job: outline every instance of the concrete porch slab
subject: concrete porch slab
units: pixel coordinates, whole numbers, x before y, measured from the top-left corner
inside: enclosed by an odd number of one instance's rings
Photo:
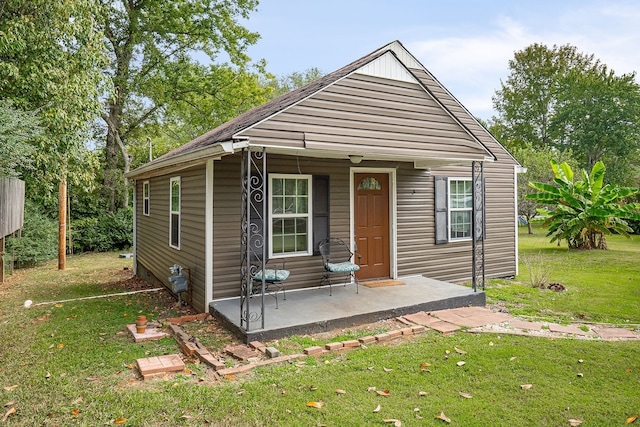
[[[246,342],[257,340],[266,341],[296,334],[308,334],[322,332],[337,328],[345,328],[422,311],[427,312],[469,306],[485,306],[486,296],[483,291],[474,292],[472,288],[418,276],[399,278],[406,283],[402,286],[371,288],[360,286],[357,295],[355,285],[333,286],[333,295],[329,296],[329,289],[314,287],[301,290],[287,290],[287,299],[279,301],[279,308],[275,309],[275,300],[267,296],[264,300],[265,307],[264,328],[259,317],[260,309],[260,295],[250,299],[250,311],[255,320],[250,322],[250,326],[248,331],[240,327],[240,299],[236,298],[213,301],[209,307],[210,313],[220,321],[230,330]]]

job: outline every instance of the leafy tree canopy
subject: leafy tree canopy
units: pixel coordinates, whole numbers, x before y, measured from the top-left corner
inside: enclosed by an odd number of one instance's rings
[[[568,45],[548,47],[540,44],[534,44],[517,53],[509,63],[509,75],[493,98],[494,107],[498,113],[492,120],[490,129],[508,148],[530,146],[536,148],[553,148],[562,152],[571,151],[581,167],[591,169],[597,161],[605,161],[611,165],[608,175],[608,181],[625,184],[637,184],[638,175],[631,172],[640,155],[640,87],[635,80],[635,74],[617,75],[593,56],[581,53],[573,46]]]
[[[136,144],[146,146],[148,137],[153,139],[167,137],[174,139],[176,146],[234,117],[241,112],[268,99],[270,89],[261,84],[261,79],[265,74],[263,61],[251,65],[246,49],[260,37],[240,24],[257,6],[257,0],[139,0],[102,0],[99,21],[106,38],[111,64],[106,70],[113,83],[114,93],[108,100],[103,118],[106,124],[104,185],[110,200],[109,205],[114,210],[119,177],[130,168],[129,150]],[[123,192],[123,203],[127,203],[127,193]]]
[[[21,170],[27,170],[31,168],[31,155],[35,149],[29,142],[38,137],[42,131],[37,117],[34,113],[21,111],[14,108],[9,100],[0,100],[0,177],[19,177],[21,174]]]

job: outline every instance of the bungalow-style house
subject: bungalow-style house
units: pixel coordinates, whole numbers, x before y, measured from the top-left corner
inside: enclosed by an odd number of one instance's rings
[[[359,281],[376,278],[396,279],[415,275],[450,282],[472,281],[476,287],[483,287],[485,277],[504,277],[517,275],[516,183],[519,164],[472,115],[400,42],[395,41],[309,84],[251,110],[127,174],[135,183],[134,269],[141,278],[160,282],[171,289],[168,267],[179,263],[188,274],[192,307],[206,312],[214,301],[234,297],[247,306],[242,323],[248,328],[256,298],[250,298],[252,275],[266,264],[290,271],[285,291],[319,286],[324,272],[318,244],[327,237],[340,237],[357,256],[352,259],[361,267],[355,274]],[[264,310],[255,317],[264,319]]]

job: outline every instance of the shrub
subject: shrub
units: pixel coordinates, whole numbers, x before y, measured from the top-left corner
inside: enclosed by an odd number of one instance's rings
[[[528,254],[522,256],[522,260],[529,273],[531,286],[535,288],[545,288],[549,281],[550,269],[545,263],[542,254],[538,253],[539,254]]]
[[[56,221],[44,215],[34,203],[27,199],[25,202],[24,225],[21,231],[21,237],[7,238],[7,253],[13,253],[15,262],[17,267],[28,267],[55,258],[57,254],[58,226]]]
[[[106,251],[123,249],[127,249],[131,247],[133,243],[133,235],[132,231],[133,223],[133,219],[132,208],[118,210],[117,212],[104,212],[95,217],[85,218],[76,221],[72,224],[73,242],[74,252],[99,251]]]

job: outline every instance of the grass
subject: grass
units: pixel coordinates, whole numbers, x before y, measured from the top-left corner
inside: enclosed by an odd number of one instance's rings
[[[528,270],[522,261],[518,276],[512,281],[491,281],[487,289],[487,298],[489,303],[506,305],[512,314],[535,317],[542,319],[567,322],[574,321],[601,322],[621,325],[640,324],[640,269],[637,264],[640,257],[640,236],[635,236],[630,240],[620,236],[607,236],[608,251],[589,251],[569,250],[564,246],[550,243],[543,230],[539,226],[534,228],[534,235],[526,235],[526,227],[520,227],[519,244],[521,260],[528,256],[539,257],[548,273],[549,282],[562,284],[567,288],[565,292],[542,291],[531,286]]]
[[[131,259],[119,259],[116,254],[91,254],[70,257],[68,271],[58,272],[54,263],[19,272],[0,288],[0,402],[17,411],[0,424],[11,426],[114,425],[118,419],[128,426],[318,426],[385,425],[384,419],[399,419],[403,426],[447,425],[434,417],[443,411],[455,426],[566,426],[570,418],[583,420],[585,425],[625,425],[626,418],[640,412],[640,342],[608,342],[484,334],[459,333],[444,337],[432,331],[395,344],[380,345],[317,358],[306,358],[287,364],[260,368],[242,376],[219,379],[206,367],[191,362],[184,373],[146,382],[139,379],[132,368],[137,358],[180,352],[173,339],[135,344],[123,330],[139,313],[155,319],[177,314],[164,293],[154,292],[22,308],[25,299],[41,302],[125,291]],[[547,243],[541,234],[521,237],[521,252],[540,252],[553,267],[551,278],[568,287],[562,294],[525,285],[526,271],[512,281],[491,282],[487,292],[490,301],[508,306],[511,311],[536,317],[569,320],[582,314],[584,318],[625,324],[640,323],[637,310],[639,276],[636,261],[640,251],[639,242],[609,239],[609,253],[570,253]],[[273,343],[286,353],[331,340],[341,340],[384,331],[388,324],[339,331],[336,336],[296,336]],[[231,337],[212,321],[184,325],[214,351],[231,341]],[[582,272],[584,265],[600,265],[595,271]],[[307,402],[324,402],[321,408],[308,407]],[[380,396],[376,391],[388,390],[388,396]],[[461,398],[461,391],[473,397]]]

